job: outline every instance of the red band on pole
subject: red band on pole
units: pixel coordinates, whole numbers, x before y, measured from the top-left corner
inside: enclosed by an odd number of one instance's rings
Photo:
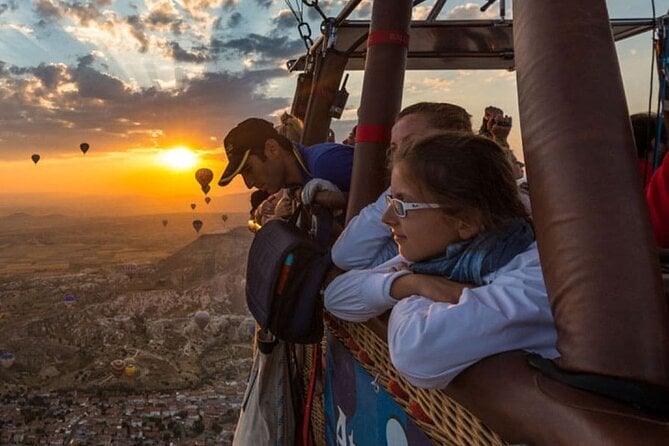
[[[375,45],[388,44],[396,45],[408,48],[409,44],[409,34],[399,30],[378,30],[369,33],[367,44],[368,48]]]
[[[389,142],[391,138],[391,127],[389,126],[368,124],[358,124],[356,131],[356,143],[359,142],[375,143],[380,142]]]

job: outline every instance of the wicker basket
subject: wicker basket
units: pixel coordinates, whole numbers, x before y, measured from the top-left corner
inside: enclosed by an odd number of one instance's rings
[[[503,445],[508,444],[464,408],[446,396],[442,391],[418,388],[411,385],[395,370],[390,361],[387,344],[363,324],[349,322],[338,319],[327,313],[325,317],[326,326],[346,347],[371,376],[375,376],[415,423],[435,444],[460,446]],[[321,391],[318,409],[321,415],[312,414],[314,433],[319,432],[319,440],[324,444],[323,400]],[[320,424],[315,426],[317,418]]]

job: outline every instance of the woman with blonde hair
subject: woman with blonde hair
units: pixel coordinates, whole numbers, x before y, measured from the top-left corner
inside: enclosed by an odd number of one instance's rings
[[[286,112],[284,112],[279,119],[280,123],[274,127],[279,134],[284,136],[292,142],[301,142],[304,126],[302,120]]]

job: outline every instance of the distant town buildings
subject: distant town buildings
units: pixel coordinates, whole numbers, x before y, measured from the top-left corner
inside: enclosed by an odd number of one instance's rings
[[[201,389],[181,391],[174,394],[162,393],[157,394],[97,396],[80,394],[76,392],[54,393],[37,392],[22,394],[5,394],[0,397],[0,444],[27,445],[206,445],[212,444],[223,445],[231,443],[246,383],[241,381],[228,381]]]

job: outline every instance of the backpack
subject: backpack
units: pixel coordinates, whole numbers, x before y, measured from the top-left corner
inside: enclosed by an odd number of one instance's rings
[[[304,344],[319,343],[322,339],[323,333],[321,285],[326,274],[332,265],[328,243],[332,224],[332,215],[325,209],[314,209],[310,232],[296,227],[297,216],[302,212],[300,207],[289,221],[279,220],[270,220],[257,231],[249,251],[246,278],[246,296],[248,308],[262,329],[268,329],[277,339],[291,343]]]

